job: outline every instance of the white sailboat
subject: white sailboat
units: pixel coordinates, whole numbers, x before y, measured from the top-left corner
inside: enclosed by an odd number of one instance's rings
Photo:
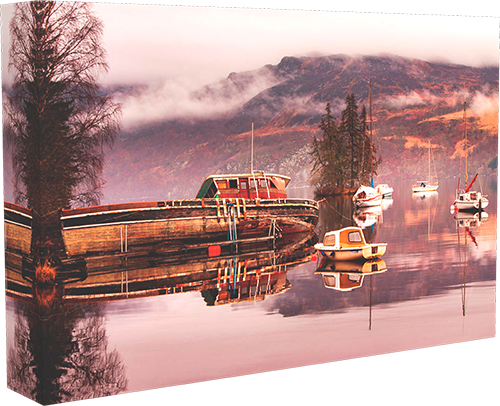
[[[468,186],[466,186],[465,190],[461,190],[457,189],[455,199],[452,208],[454,207],[455,211],[480,211],[488,206],[489,202],[486,196],[483,196],[481,192],[471,190],[472,186],[477,178],[478,174],[476,174]],[[466,106],[466,102],[464,102],[464,139],[465,161],[465,186],[468,182],[467,163],[468,150],[467,143],[467,125]]]
[[[428,160],[429,176],[428,180],[422,181],[418,181],[414,184],[412,186],[412,191],[415,193],[420,193],[424,192],[437,191],[437,190],[439,186],[438,182],[432,182],[431,173],[431,148],[430,141],[429,139],[428,156]]]

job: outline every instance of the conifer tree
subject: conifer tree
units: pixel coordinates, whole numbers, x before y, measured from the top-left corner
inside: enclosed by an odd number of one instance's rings
[[[327,103],[326,112],[322,117],[319,127],[323,132],[321,140],[314,137],[312,144],[311,154],[313,166],[311,177],[311,183],[319,194],[332,194],[347,190],[361,184],[369,185],[372,172],[376,175],[381,159],[377,157],[377,149],[372,143],[367,124],[367,115],[365,105],[359,115],[357,111],[357,105],[353,94],[349,94],[346,98],[346,108],[342,111],[341,122],[338,127],[331,111],[331,105]]]
[[[343,187],[346,178],[345,173],[347,166],[347,161],[345,151],[345,147],[331,110],[331,106],[327,102],[325,113],[322,118],[319,127],[323,132],[321,140],[314,137],[311,154],[313,166],[312,175],[312,184],[315,185],[317,190],[323,193],[330,193],[336,188]]]
[[[362,138],[361,136],[359,119],[357,109],[358,109],[354,94],[347,94],[345,101],[346,108],[342,111],[341,119],[340,130],[345,140],[346,147],[350,163],[348,182],[350,187],[354,186],[358,179],[359,167],[360,162],[359,157],[359,152],[362,146]]]

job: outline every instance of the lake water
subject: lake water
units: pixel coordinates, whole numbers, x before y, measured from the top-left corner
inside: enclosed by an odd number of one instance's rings
[[[495,178],[486,178],[481,186],[491,202],[482,216],[449,213],[457,181],[441,182],[438,194],[412,195],[410,182],[394,182],[394,199],[385,201],[381,210],[354,214],[350,199],[330,198],[320,202],[320,220],[316,230],[320,239],[328,231],[351,225],[363,226],[368,242],[386,242],[388,246],[378,273],[357,274],[349,269],[322,271],[308,240],[298,254],[277,255],[267,251],[222,260],[218,263],[198,261],[150,264],[136,271],[115,273],[109,283],[115,287],[119,300],[77,300],[77,284],[66,285],[65,298],[48,313],[33,317],[34,305],[26,299],[7,297],[7,331],[9,386],[25,395],[48,403],[81,399],[245,374],[490,337],[495,335],[495,303],[497,198]],[[154,295],[137,282],[139,276],[151,275],[149,283],[155,286]],[[96,281],[105,276],[95,275]]]

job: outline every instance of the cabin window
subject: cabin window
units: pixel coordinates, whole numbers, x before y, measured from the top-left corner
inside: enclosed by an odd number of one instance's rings
[[[216,185],[213,181],[206,193],[206,198],[212,198],[217,194],[218,190]]]
[[[246,190],[248,187],[247,180],[241,180],[240,183],[240,189],[242,190]]]
[[[255,181],[254,179],[250,179],[250,187],[253,189],[255,189],[256,185],[255,187]]]
[[[220,190],[221,189],[227,189],[227,181],[225,180],[219,180],[218,179],[217,184]]]
[[[335,244],[335,235],[328,235],[330,236],[326,236],[324,240],[324,245],[327,246],[334,246]]]
[[[266,179],[261,179],[259,180],[260,182],[260,187],[263,188],[267,188],[267,184]]]
[[[236,179],[231,179],[233,180],[229,180],[229,188],[233,189],[237,189],[238,188],[237,181]]]
[[[270,186],[270,188],[278,189],[277,188],[273,181],[271,180],[269,180]]]
[[[471,193],[470,196],[471,200],[476,200],[477,198],[477,194],[475,193]]]
[[[362,242],[362,240],[361,235],[359,231],[352,231],[354,232],[349,232],[348,237],[348,241],[352,243],[357,243]]]

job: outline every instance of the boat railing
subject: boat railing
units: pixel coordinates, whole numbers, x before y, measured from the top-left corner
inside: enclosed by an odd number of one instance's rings
[[[189,199],[133,203],[125,204],[109,205],[90,207],[78,209],[62,210],[61,215],[61,219],[90,215],[125,212],[169,209],[176,208],[190,208],[219,207],[233,203],[249,206],[304,205],[312,206],[318,208],[318,202],[310,199],[292,198],[266,199],[253,199],[233,198],[235,199],[226,198],[222,199],[218,198],[209,198],[207,199]]]

